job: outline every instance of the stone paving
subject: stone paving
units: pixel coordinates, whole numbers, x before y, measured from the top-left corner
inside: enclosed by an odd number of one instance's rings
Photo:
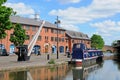
[[[47,55],[45,54],[43,55],[37,55],[39,56],[35,55],[31,55],[31,57],[29,61],[24,61],[18,62],[17,59],[17,55],[4,56],[0,56],[0,71],[12,70],[21,69],[26,69],[34,67],[48,66],[51,64],[47,64],[49,63],[47,62],[51,59],[54,59],[56,64],[60,64],[66,62],[70,60],[70,58],[66,58],[68,57],[63,54],[59,54],[59,59],[57,59],[57,55],[56,54],[52,54],[48,57],[51,58],[48,60],[47,59]]]

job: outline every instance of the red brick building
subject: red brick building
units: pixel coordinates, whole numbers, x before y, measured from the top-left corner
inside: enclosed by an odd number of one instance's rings
[[[56,53],[57,49],[57,29],[58,31],[58,52],[61,53],[65,53],[67,48],[69,48],[71,51],[72,45],[73,43],[78,42],[83,42],[88,46],[86,47],[90,47],[90,40],[86,34],[81,33],[82,34],[82,36],[80,39],[79,36],[77,34],[75,38],[68,33],[70,31],[66,31],[65,29],[59,27],[57,28],[55,24],[50,23],[46,21],[41,31],[35,46],[34,47],[34,51],[40,48],[41,53]],[[42,20],[38,20],[27,18],[25,18],[17,16],[11,16],[10,19],[13,24],[14,24],[18,23],[22,25],[22,27],[26,30],[26,34],[28,38],[25,42],[25,43],[23,44],[28,45],[30,41],[33,37],[37,31],[42,22]],[[3,48],[4,46],[11,55],[14,52],[15,48],[14,44],[9,41],[10,37],[13,33],[13,30],[9,30],[5,32],[7,32],[7,35],[5,39],[1,40],[0,45],[1,43]],[[80,32],[73,32],[76,34],[80,33]],[[79,37],[77,39],[77,37],[77,35]]]
[[[80,32],[72,31],[68,31],[67,29],[66,33],[66,37],[68,41],[68,44],[70,52],[72,52],[72,48],[74,43],[84,43],[86,46],[86,48],[91,48],[91,41],[87,34],[85,34]]]

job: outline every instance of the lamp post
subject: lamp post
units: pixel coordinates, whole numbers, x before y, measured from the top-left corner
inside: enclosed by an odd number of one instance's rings
[[[59,41],[58,34],[58,25],[60,24],[60,20],[58,19],[58,15],[57,18],[55,22],[55,23],[57,26],[57,60],[59,58],[58,49],[58,39]]]

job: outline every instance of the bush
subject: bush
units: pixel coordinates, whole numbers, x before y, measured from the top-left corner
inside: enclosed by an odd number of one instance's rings
[[[51,64],[55,64],[55,60],[53,59],[49,59],[51,60],[47,63]]]

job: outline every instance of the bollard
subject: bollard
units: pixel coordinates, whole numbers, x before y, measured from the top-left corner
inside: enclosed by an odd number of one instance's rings
[[[49,54],[47,54],[47,60],[49,60]]]

